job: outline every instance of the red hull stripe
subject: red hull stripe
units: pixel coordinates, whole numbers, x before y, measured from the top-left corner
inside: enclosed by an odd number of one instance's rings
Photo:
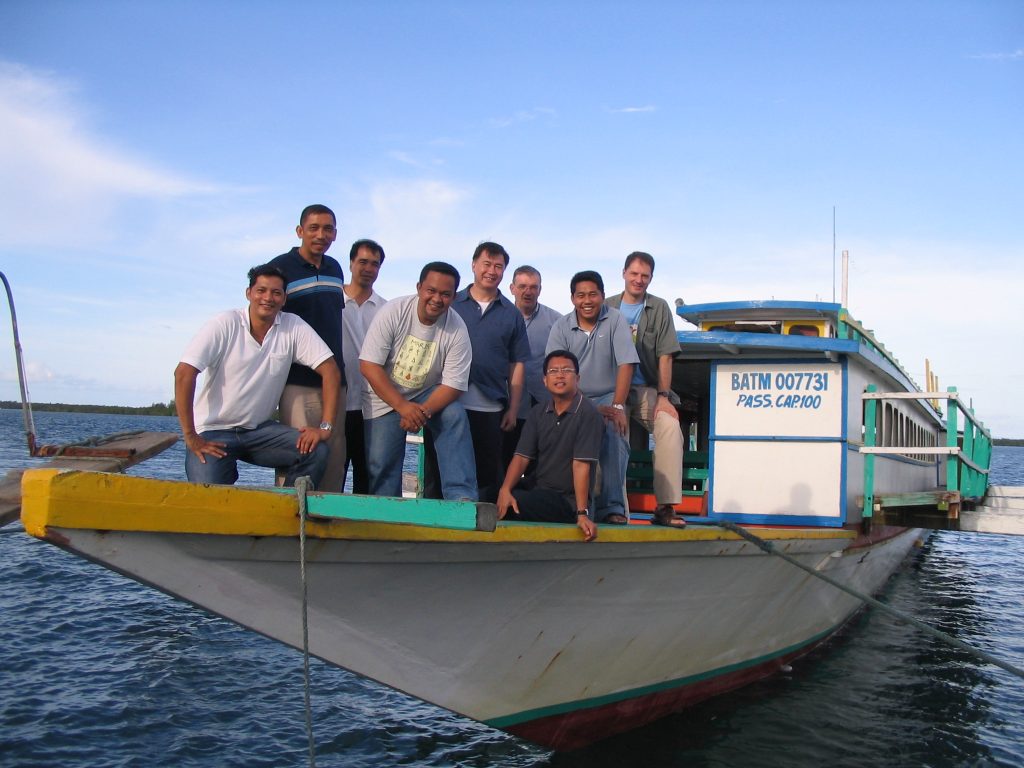
[[[805,643],[785,649],[777,653],[681,679],[583,701],[573,702],[490,720],[487,724],[537,744],[556,750],[576,749],[614,734],[633,729],[701,701],[738,688],[775,673],[784,664],[808,652],[836,631],[837,626],[810,639]]]

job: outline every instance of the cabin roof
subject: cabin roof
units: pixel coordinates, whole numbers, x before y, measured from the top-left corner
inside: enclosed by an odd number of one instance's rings
[[[842,309],[839,303],[777,300],[756,300],[749,301],[719,302],[677,306],[676,313],[685,320],[695,324],[703,320],[726,316],[738,320],[769,320],[830,317],[837,320]]]

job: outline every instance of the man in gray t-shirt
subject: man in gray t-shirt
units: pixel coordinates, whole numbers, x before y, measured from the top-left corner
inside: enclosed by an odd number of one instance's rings
[[[455,267],[443,262],[431,262],[422,269],[416,295],[393,300],[380,309],[367,331],[360,355],[360,370],[369,386],[364,396],[363,411],[371,494],[401,496],[405,434],[428,428],[437,447],[443,498],[459,500],[477,500],[475,465],[466,414],[458,399],[467,388],[472,355],[469,336],[463,319],[449,309],[461,279]]]

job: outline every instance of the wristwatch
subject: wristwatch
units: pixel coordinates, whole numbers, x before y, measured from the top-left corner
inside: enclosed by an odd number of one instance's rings
[[[615,409],[620,411],[624,411],[624,405],[621,403],[613,403],[612,406]]]
[[[657,394],[666,398],[670,398],[671,397],[671,393],[667,390],[661,390],[657,392]]]
[[[319,430],[331,431],[333,429],[333,425],[330,422],[324,421],[319,424]]]
[[[589,510],[587,509],[582,509],[576,511],[577,516],[585,516],[589,518]]]

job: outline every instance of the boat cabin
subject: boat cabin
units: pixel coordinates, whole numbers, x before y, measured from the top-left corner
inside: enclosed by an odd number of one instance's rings
[[[929,505],[942,507],[948,457],[963,449],[966,435],[958,435],[954,420],[953,447],[948,446],[948,425],[932,393],[923,393],[895,358],[838,304],[820,302],[754,301],[677,306],[677,314],[696,328],[678,332],[681,353],[674,364],[673,388],[682,401],[679,408],[687,447],[683,512],[749,524],[816,526],[855,525],[881,511],[880,502],[906,501],[914,494],[924,494]],[[644,490],[646,445],[633,444],[630,509],[646,510],[653,503]],[[955,414],[955,394],[948,407]]]

